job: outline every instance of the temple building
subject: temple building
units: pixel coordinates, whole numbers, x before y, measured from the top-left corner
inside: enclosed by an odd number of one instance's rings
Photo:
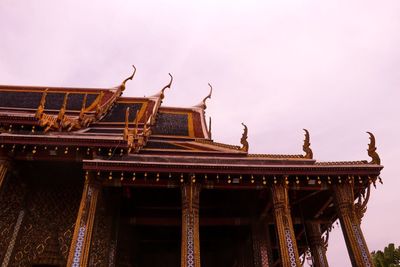
[[[368,160],[332,162],[320,162],[314,159],[310,143],[310,134],[306,129],[302,153],[297,155],[249,154],[248,129],[246,124],[238,146],[214,141],[211,135],[211,124],[205,120],[206,102],[212,93],[194,107],[168,107],[161,104],[173,80],[152,97],[122,97],[126,83],[134,77],[134,73],[115,88],[81,88],[18,86],[0,85],[0,266],[64,266],[201,267],[299,267],[306,261],[317,267],[329,266],[326,255],[329,233],[333,223],[339,219],[352,266],[363,267],[374,266],[361,228],[361,223],[372,188],[380,179],[381,166],[373,134],[369,133]]]

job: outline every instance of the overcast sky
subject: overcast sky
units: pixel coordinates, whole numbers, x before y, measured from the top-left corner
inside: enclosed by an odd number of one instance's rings
[[[250,153],[302,153],[303,128],[309,129],[314,156],[317,160],[367,160],[368,130],[376,134],[378,151],[385,166],[382,176],[384,184],[373,190],[367,213],[363,220],[362,226],[370,251],[381,249],[390,242],[400,243],[399,186],[400,116],[400,1],[299,1],[248,1],[71,1],[30,1],[0,0],[0,84],[61,86],[104,87],[119,85],[131,72],[131,65],[135,64],[138,69],[135,79],[127,84],[126,96],[153,95],[168,82],[168,72],[172,73],[175,79],[171,90],[167,91],[164,106],[191,106],[197,104],[208,92],[207,82],[214,86],[214,93],[206,111],[213,121],[213,137],[216,141],[239,144],[243,122],[249,126]],[[330,239],[328,253],[331,266],[336,267],[350,266],[341,231],[335,230]]]

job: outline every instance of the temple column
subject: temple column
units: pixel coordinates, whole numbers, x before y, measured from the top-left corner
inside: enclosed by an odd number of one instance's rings
[[[345,238],[347,249],[353,266],[358,267],[372,267],[373,265],[371,257],[365,240],[360,226],[360,220],[362,219],[357,217],[354,202],[353,183],[346,183],[342,184],[338,184],[333,186],[333,191],[334,199],[338,213],[341,225],[342,230]]]
[[[299,267],[302,265],[300,263],[296,240],[293,227],[289,203],[288,193],[288,189],[286,184],[274,184],[271,189],[274,208],[275,221],[279,243],[280,258],[282,267]]]
[[[182,229],[181,252],[181,267],[200,267],[200,252],[199,229],[199,198],[201,187],[201,185],[193,182],[191,182],[182,185]]]
[[[311,254],[313,259],[313,266],[318,267],[327,267],[329,266],[326,255],[327,248],[327,244],[326,240],[323,240],[321,231],[320,226],[320,224],[316,222],[307,222],[306,225],[306,231],[310,247]]]
[[[270,255],[268,246],[269,240],[269,235],[265,230],[263,226],[259,223],[252,225],[252,239],[253,251],[254,263],[254,267],[269,267],[270,261]]]
[[[86,173],[84,187],[80,205],[73,236],[69,253],[67,266],[71,266],[75,267],[80,266],[88,266],[88,259],[92,234],[95,215],[97,201],[99,193],[101,186],[99,182],[95,180],[94,176],[90,173]]]

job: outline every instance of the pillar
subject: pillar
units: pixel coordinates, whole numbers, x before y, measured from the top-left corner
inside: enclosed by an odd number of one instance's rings
[[[270,265],[270,257],[271,255],[270,250],[268,244],[270,243],[269,240],[269,232],[268,234],[266,230],[268,230],[265,226],[260,223],[257,223],[252,225],[252,237],[253,251],[254,263],[254,267],[269,267]],[[268,228],[268,224],[265,223],[265,224]]]
[[[288,189],[286,184],[273,184],[271,190],[272,192],[273,206],[275,218],[275,223],[277,231],[279,246],[281,265],[283,267],[299,267],[302,265],[300,263],[296,240],[293,227],[289,203],[288,193]]]
[[[329,266],[326,255],[327,247],[326,241],[322,239],[322,235],[320,225],[318,222],[307,222],[306,225],[306,231],[309,243],[311,253],[313,260],[313,266],[318,267],[327,267]]]
[[[192,181],[182,185],[182,229],[181,252],[181,267],[200,267],[200,252],[199,229],[199,198],[201,186]]]
[[[90,173],[86,173],[84,187],[80,205],[75,227],[68,258],[68,262],[67,266],[71,266],[75,267],[82,266],[88,266],[88,259],[92,234],[95,215],[97,201],[99,193],[101,186],[99,182],[95,180],[94,176]]]
[[[353,183],[345,183],[341,184],[333,185],[334,202],[335,200],[336,207],[341,225],[342,230],[345,238],[347,248],[353,267],[372,267],[373,265],[371,257],[365,240],[360,226],[360,218],[358,218],[355,212],[354,197],[353,187]]]

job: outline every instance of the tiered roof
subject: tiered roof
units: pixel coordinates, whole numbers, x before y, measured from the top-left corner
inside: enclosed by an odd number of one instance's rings
[[[310,137],[307,130],[303,148],[305,155],[248,154],[247,130],[246,126],[239,146],[215,142],[211,137],[211,127],[207,125],[205,117],[206,100],[211,97],[212,87],[209,95],[198,105],[186,108],[178,107],[166,107],[162,105],[166,89],[171,87],[172,80],[155,95],[148,97],[122,97],[126,82],[134,77],[136,68],[132,75],[123,81],[119,86],[108,88],[82,88],[15,86],[0,85],[0,143],[4,146],[11,146],[13,152],[18,145],[31,146],[33,155],[43,153],[44,148],[57,146],[67,150],[65,154],[72,150],[86,150],[87,157],[83,156],[85,166],[116,165],[121,166],[155,164],[160,168],[165,165],[174,166],[200,167],[210,172],[214,169],[226,169],[230,172],[236,168],[238,173],[245,169],[264,173],[268,170],[282,169],[282,173],[290,174],[290,169],[313,171],[326,174],[334,170],[361,174],[365,173],[378,175],[381,167],[375,160],[372,165],[365,161],[323,163],[314,161],[310,144]]]

